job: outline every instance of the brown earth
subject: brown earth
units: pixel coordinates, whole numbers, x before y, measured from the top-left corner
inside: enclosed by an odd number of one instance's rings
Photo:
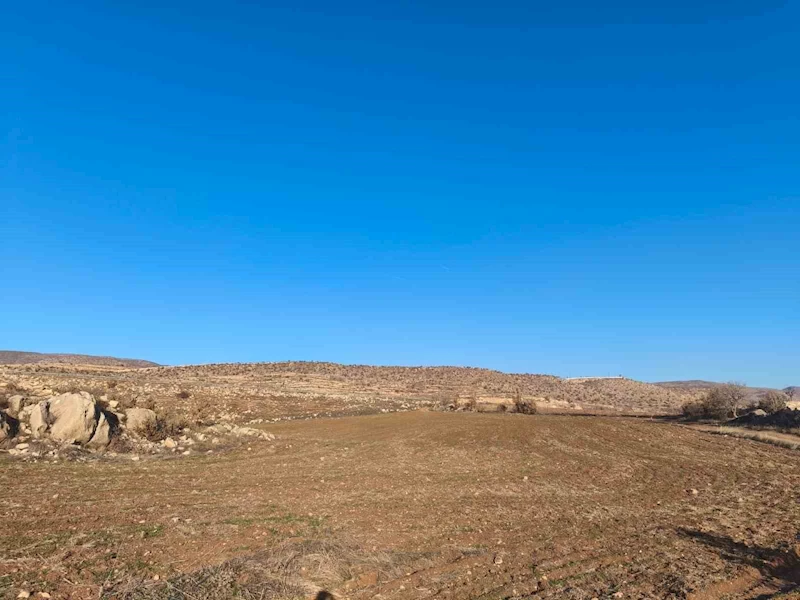
[[[15,598],[20,590],[49,593],[53,598],[270,598],[267,587],[257,596],[253,574],[303,564],[291,573],[309,584],[325,585],[340,598],[507,598],[746,598],[789,597],[800,582],[798,555],[800,454],[757,442],[715,435],[652,419],[539,415],[418,412],[263,425],[279,440],[226,454],[175,459],[105,460],[90,462],[18,462],[0,454],[0,597]],[[209,586],[224,580],[231,583],[230,595],[210,595]],[[293,597],[313,597],[315,588],[300,586]]]
[[[51,353],[46,353],[0,350],[0,364],[41,364],[56,363],[77,365],[78,364],[104,366],[109,367],[113,366],[135,368],[158,366],[159,364],[146,360],[75,354]]]
[[[0,378],[42,395],[52,391],[90,390],[99,395],[107,394],[127,401],[150,400],[167,409],[189,413],[208,410],[242,420],[331,416],[412,409],[471,400],[487,405],[510,403],[515,393],[534,401],[544,410],[593,413],[610,412],[637,414],[673,414],[678,412],[684,401],[694,395],[628,379],[568,380],[548,375],[511,374],[485,369],[457,367],[380,367],[304,362],[278,363],[230,364],[136,369],[108,368],[96,365],[35,364],[0,366]]]

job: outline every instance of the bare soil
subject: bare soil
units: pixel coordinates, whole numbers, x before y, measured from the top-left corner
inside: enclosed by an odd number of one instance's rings
[[[577,416],[415,412],[263,424],[278,440],[222,454],[175,459],[28,462],[0,455],[0,597],[16,598],[20,590],[49,593],[52,598],[225,598],[312,597],[323,586],[341,599],[484,598],[747,598],[792,597],[800,581],[798,554],[800,453],[754,441],[714,435],[658,420]],[[275,585],[256,580],[270,575]]]

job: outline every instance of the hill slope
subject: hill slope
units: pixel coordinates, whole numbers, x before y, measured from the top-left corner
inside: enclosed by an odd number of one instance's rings
[[[0,350],[0,364],[45,364],[52,363],[75,364],[137,368],[160,366],[156,363],[145,360],[75,354],[46,353]]]
[[[687,395],[691,395],[696,397],[706,393],[712,388],[722,385],[723,383],[703,380],[687,380],[683,381],[678,381],[658,382],[653,385]],[[749,402],[756,402],[765,396],[765,394],[776,388],[754,387],[744,386]],[[780,390],[788,394],[798,386],[791,386]]]

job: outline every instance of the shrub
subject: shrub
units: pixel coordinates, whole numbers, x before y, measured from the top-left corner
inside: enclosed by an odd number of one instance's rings
[[[192,395],[189,391],[185,390],[182,390],[177,393],[177,398],[182,399],[189,399]]]
[[[472,411],[477,411],[477,398],[471,395],[465,402],[463,406],[465,410]]]
[[[687,418],[696,419],[703,418],[717,420],[724,420],[737,417],[738,410],[744,406],[746,395],[744,386],[736,383],[727,383],[713,388],[700,400],[686,403],[683,407],[683,413]]]
[[[788,396],[782,392],[775,390],[771,390],[758,402],[758,407],[769,414],[773,414],[787,408]]]
[[[687,419],[696,420],[703,418],[705,416],[705,412],[704,407],[702,401],[695,400],[687,402],[682,406],[682,413]]]
[[[515,412],[522,414],[527,414],[531,415],[536,414],[538,408],[536,404],[533,400],[527,400],[522,397],[521,390],[518,388],[514,390],[512,397]]]
[[[153,442],[161,441],[169,437],[180,435],[183,430],[187,425],[186,421],[182,418],[174,415],[169,415],[159,414],[154,421],[148,423],[144,430],[141,432],[144,437]]]

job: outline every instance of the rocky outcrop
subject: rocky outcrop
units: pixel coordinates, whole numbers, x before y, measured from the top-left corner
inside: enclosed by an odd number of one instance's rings
[[[94,434],[101,414],[98,406],[93,397],[87,392],[61,394],[49,400],[49,420],[51,424],[49,432],[51,439],[61,442],[73,444],[87,444]]]
[[[37,439],[45,438],[49,425],[49,404],[46,400],[30,407],[30,411],[26,410],[23,414],[27,418],[32,436]]]
[[[143,433],[150,427],[156,423],[157,417],[156,413],[152,410],[144,408],[131,408],[126,411],[126,427],[130,433]]]
[[[8,407],[7,411],[10,415],[18,418],[19,415],[26,403],[27,399],[25,396],[19,395],[14,395],[8,398]]]
[[[112,430],[110,422],[105,413],[100,412],[96,428],[91,438],[87,444],[89,447],[96,448],[105,448],[111,442]]]
[[[110,442],[112,429],[109,419],[91,395],[87,392],[60,394],[20,411],[21,418],[27,422],[32,436],[37,439],[48,438],[60,443],[87,445],[97,448],[104,447]]]

